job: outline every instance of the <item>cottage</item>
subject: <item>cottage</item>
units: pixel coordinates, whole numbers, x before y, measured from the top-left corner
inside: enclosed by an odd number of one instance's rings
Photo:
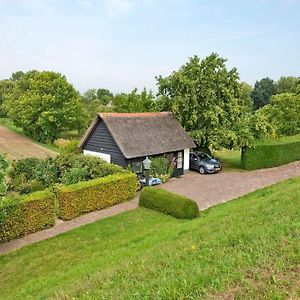
[[[90,155],[100,157],[108,162],[127,167],[129,163],[135,172],[142,172],[142,161],[148,156],[165,155],[174,166],[174,176],[182,175],[185,171],[189,169],[189,154],[190,148],[194,148],[195,145],[176,119],[170,112],[149,112],[145,113],[99,113],[85,134],[80,143],[80,147],[82,148],[85,155]]]

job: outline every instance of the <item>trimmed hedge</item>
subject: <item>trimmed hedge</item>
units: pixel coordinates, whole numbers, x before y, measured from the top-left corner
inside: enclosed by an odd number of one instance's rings
[[[250,170],[273,167],[289,163],[300,159],[300,140],[296,142],[272,144],[259,144],[254,147],[256,148],[247,148],[242,150],[241,164],[243,169]]]
[[[191,219],[195,218],[199,216],[199,210],[196,202],[190,199],[164,190],[159,188],[145,187],[140,194],[139,205],[151,209],[156,210],[162,213],[166,214],[182,219]]]
[[[30,195],[19,197],[6,198],[0,201],[0,242],[12,240],[12,239],[38,231],[43,229],[52,227],[55,223],[55,206],[53,197],[51,193],[47,191],[31,193]]]
[[[102,209],[121,203],[133,198],[135,194],[137,186],[137,178],[135,174],[131,173],[122,173],[120,174],[116,174],[88,181],[82,182],[67,186],[62,187],[58,190],[57,197],[59,205],[59,217],[64,220],[70,220],[84,213]]]

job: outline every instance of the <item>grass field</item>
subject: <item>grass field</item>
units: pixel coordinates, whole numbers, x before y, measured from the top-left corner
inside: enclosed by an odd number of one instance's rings
[[[258,191],[233,201],[212,208],[201,213],[199,218],[192,221],[183,221],[145,209],[138,209],[88,225],[48,240],[24,248],[18,251],[0,257],[0,281],[1,299],[197,299],[201,298],[214,299],[281,299],[286,298],[295,299],[300,297],[300,177]]]
[[[223,163],[223,167],[225,171],[244,171],[241,167],[241,151],[237,150],[233,150],[221,149],[223,150],[218,150],[213,152],[213,156],[220,158]]]

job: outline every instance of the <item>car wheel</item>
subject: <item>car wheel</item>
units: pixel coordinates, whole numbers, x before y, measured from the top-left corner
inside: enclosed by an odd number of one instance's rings
[[[199,169],[199,173],[201,174],[205,174],[205,168],[202,166],[200,166]]]

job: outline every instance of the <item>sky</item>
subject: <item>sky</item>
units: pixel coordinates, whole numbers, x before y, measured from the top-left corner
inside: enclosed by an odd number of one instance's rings
[[[204,58],[214,52],[227,59],[228,68],[237,67],[241,80],[251,84],[267,76],[275,80],[283,76],[300,76],[300,0],[223,0],[54,0],[0,0],[0,79],[9,78],[15,71],[48,70],[63,73],[80,93],[90,88],[107,88],[114,92],[130,92],[134,87],[156,90],[156,75],[166,76],[187,62],[188,58],[194,55]]]

